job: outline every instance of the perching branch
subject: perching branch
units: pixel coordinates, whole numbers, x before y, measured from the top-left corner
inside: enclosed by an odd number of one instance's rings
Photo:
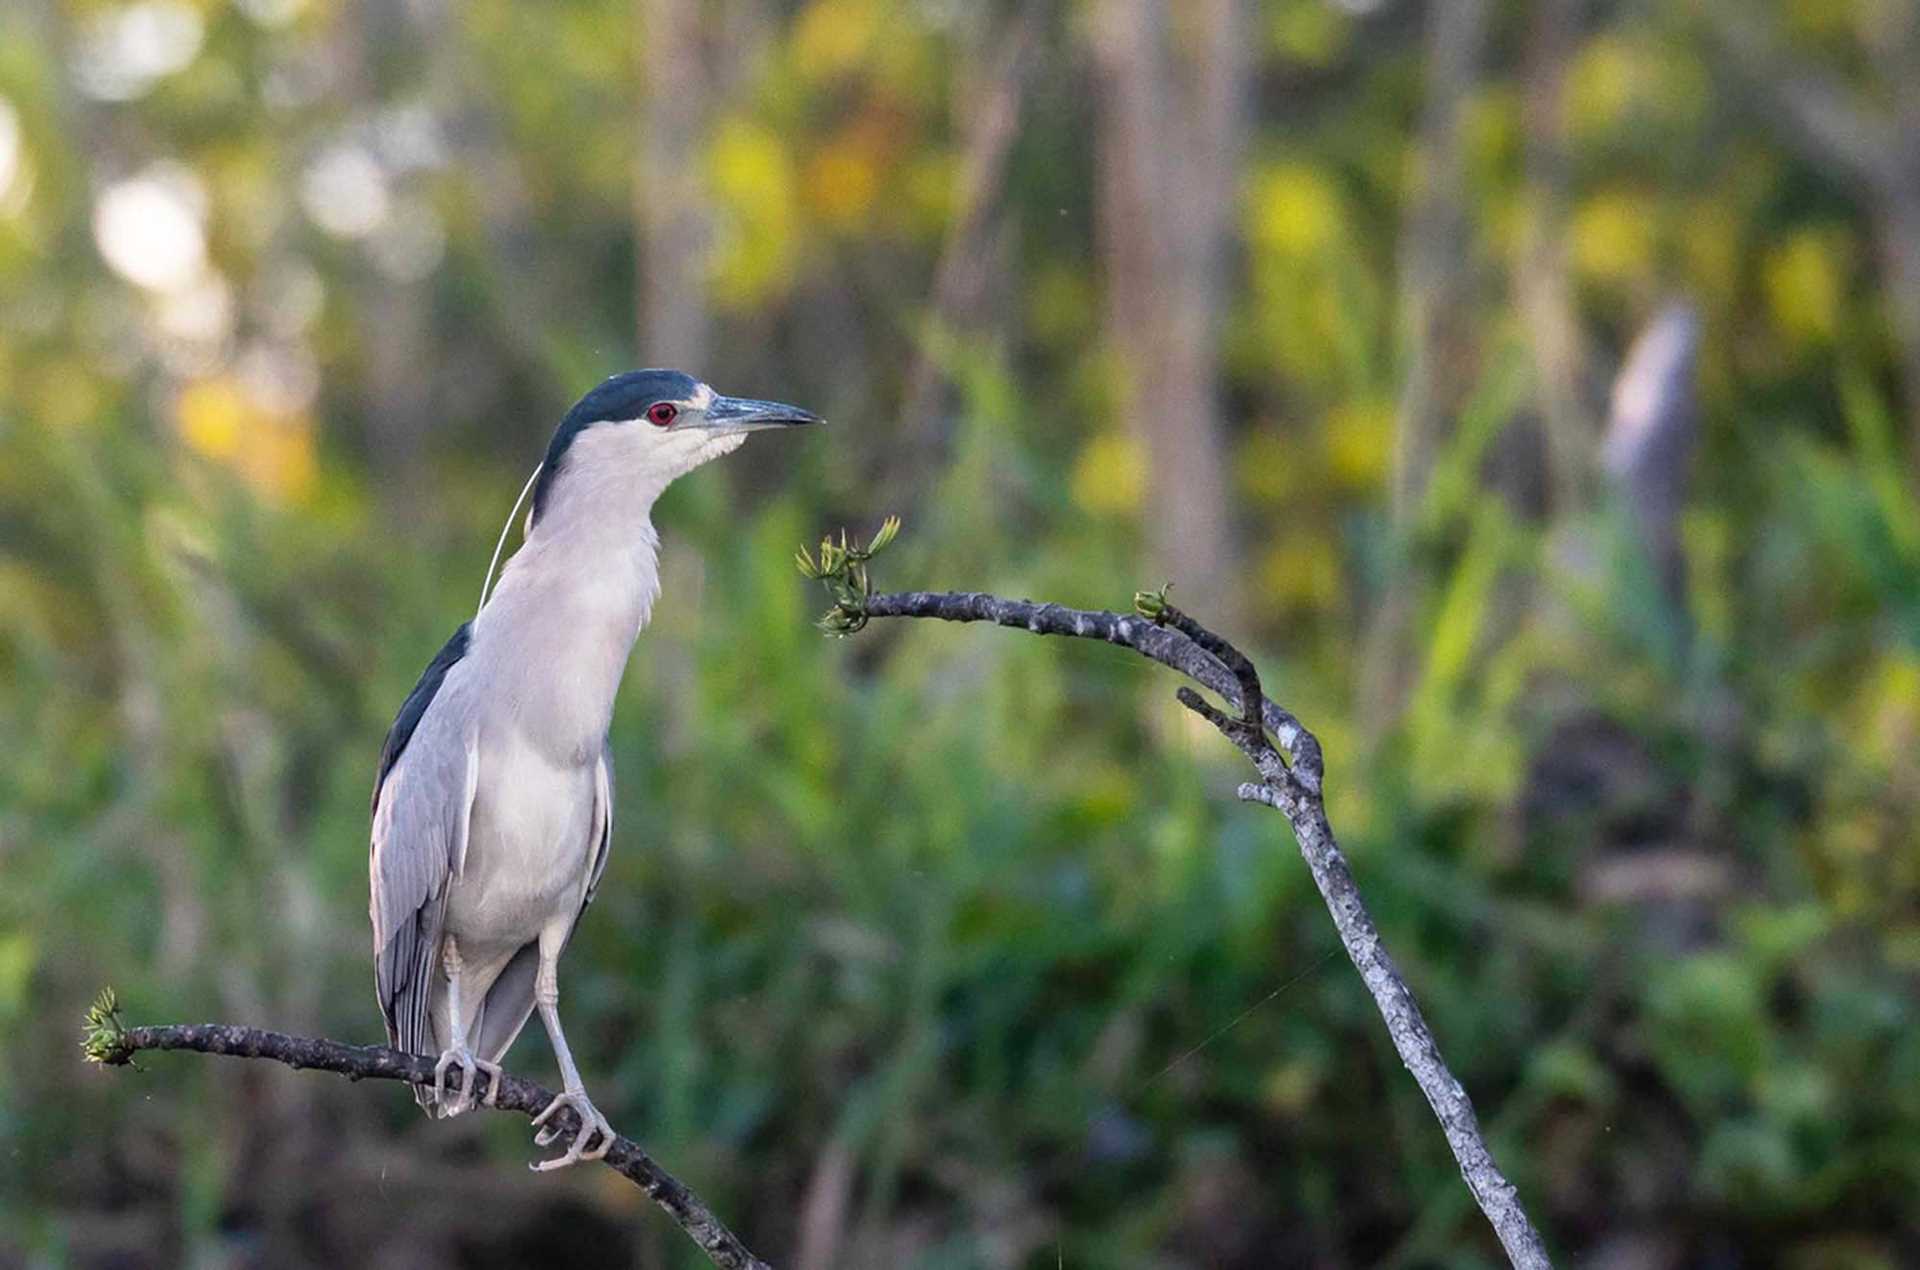
[[[138,1051],[179,1050],[241,1058],[273,1060],[295,1068],[331,1071],[355,1081],[367,1078],[396,1080],[422,1086],[434,1083],[434,1060],[379,1046],[359,1046],[244,1027],[209,1023],[128,1027],[122,1023],[110,988],[87,1013],[84,1047],[90,1060],[109,1066],[128,1066]],[[617,1135],[603,1162],[641,1188],[723,1270],[769,1270],[692,1191],[655,1162],[639,1144]],[[504,1074],[500,1080],[496,1109],[533,1116],[551,1103],[556,1094],[531,1080]],[[573,1108],[564,1106],[549,1123],[560,1124],[564,1140],[580,1130]],[[458,1067],[448,1070],[448,1088],[458,1090],[463,1075]]]
[[[899,617],[992,623],[1037,634],[1097,639],[1130,649],[1183,674],[1222,696],[1236,713],[1221,711],[1184,686],[1178,700],[1213,724],[1250,758],[1262,780],[1239,786],[1238,797],[1274,808],[1286,817],[1347,952],[1374,999],[1396,1049],[1434,1111],[1474,1199],[1493,1226],[1513,1266],[1522,1270],[1543,1270],[1551,1265],[1540,1237],[1486,1143],[1466,1091],[1447,1066],[1412,993],[1384,945],[1326,817],[1322,795],[1323,761],[1318,740],[1291,714],[1265,697],[1254,665],[1240,650],[1167,602],[1165,589],[1135,595],[1136,616],[1076,609],[979,593],[869,592],[863,567],[859,588],[834,587],[835,606],[822,626],[837,632],[857,630],[869,619]]]
[[[963,622],[986,621],[1039,634],[1099,639],[1128,648],[1189,676],[1228,700],[1239,715],[1229,715],[1208,704],[1190,688],[1179,689],[1179,700],[1214,724],[1250,758],[1263,779],[1240,786],[1239,797],[1271,806],[1286,816],[1346,950],[1373,997],[1398,1052],[1435,1112],[1473,1196],[1492,1224],[1513,1265],[1524,1270],[1551,1266],[1540,1238],[1482,1136],[1468,1095],[1449,1069],[1410,989],[1387,951],[1326,818],[1322,796],[1322,760],[1318,741],[1292,715],[1263,696],[1252,664],[1239,650],[1159,598],[1146,597],[1142,609],[1156,611],[1157,621],[1100,611],[1083,611],[977,593],[882,593],[869,595],[863,608],[866,618],[919,617]]]

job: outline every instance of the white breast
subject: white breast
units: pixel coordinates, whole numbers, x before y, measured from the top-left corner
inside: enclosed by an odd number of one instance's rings
[[[593,851],[595,765],[556,764],[525,737],[507,728],[482,738],[478,789],[464,871],[450,887],[446,930],[481,959],[490,951],[509,952],[536,938],[544,927],[557,920],[571,920],[583,902]]]

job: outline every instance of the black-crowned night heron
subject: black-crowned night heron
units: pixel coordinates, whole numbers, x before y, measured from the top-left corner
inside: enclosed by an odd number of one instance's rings
[[[501,1059],[536,1007],[564,1077],[564,1090],[535,1120],[541,1147],[558,1134],[547,1122],[563,1104],[574,1107],[582,1126],[564,1154],[534,1167],[559,1167],[606,1154],[614,1133],[585,1091],[558,1017],[557,963],[605,868],[611,836],[612,782],[608,735],[617,684],[659,591],[653,503],[675,478],[741,445],[749,431],[817,422],[816,416],[786,404],[726,397],[679,371],[642,370],[611,377],[587,394],[562,420],[534,477],[525,537],[476,615],[436,655],[399,711],[380,758],[372,811],[371,902],[378,996],[392,1046],[437,1058],[435,1086],[414,1091],[429,1114],[456,1115],[473,1106],[478,1071],[490,1076],[485,1102],[496,1097]],[[454,1065],[465,1077],[456,1096],[444,1084]]]

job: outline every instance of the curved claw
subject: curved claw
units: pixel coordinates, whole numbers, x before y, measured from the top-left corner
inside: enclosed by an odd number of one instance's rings
[[[459,1115],[470,1108],[475,1080],[475,1060],[469,1051],[463,1047],[444,1050],[435,1065],[433,1089],[436,1107],[441,1116],[448,1117]],[[462,1085],[457,1098],[450,1102],[447,1095],[446,1080],[448,1070],[451,1065],[459,1065],[463,1075]]]
[[[486,1073],[489,1077],[487,1091],[480,1101],[484,1105],[491,1108],[497,1106],[504,1069],[501,1064],[475,1057],[475,1065],[479,1071]]]
[[[563,1132],[558,1122],[548,1123],[562,1106],[570,1106],[578,1116],[580,1124],[571,1144],[561,1156],[533,1163],[529,1167],[535,1171],[550,1171],[582,1162],[602,1159],[609,1151],[616,1135],[608,1121],[593,1105],[582,1088],[561,1092],[531,1122],[540,1130],[535,1137],[536,1146],[544,1147],[557,1141]]]
[[[441,1055],[435,1065],[433,1087],[436,1105],[444,1117],[458,1116],[474,1107],[478,1073],[485,1072],[490,1078],[488,1090],[480,1102],[489,1107],[496,1105],[503,1071],[502,1065],[476,1057],[466,1046],[449,1047]],[[446,1081],[448,1069],[457,1065],[462,1073],[462,1082],[458,1097],[450,1103],[447,1098]]]

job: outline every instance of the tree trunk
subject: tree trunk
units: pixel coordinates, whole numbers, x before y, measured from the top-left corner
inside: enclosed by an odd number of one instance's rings
[[[1154,0],[1102,0],[1095,10],[1094,47],[1104,105],[1099,121],[1097,190],[1107,277],[1107,326],[1110,340],[1123,361],[1125,414],[1143,449],[1149,476],[1146,541],[1156,574],[1178,579],[1187,602],[1205,611],[1236,615],[1226,440],[1216,391],[1217,331],[1233,216],[1236,172],[1246,133],[1247,42],[1240,0],[1196,0],[1173,11]]]
[[[710,316],[705,276],[709,235],[700,147],[708,122],[705,106],[715,93],[706,73],[700,26],[702,7],[698,0],[635,0],[637,26],[635,80],[642,88],[641,117],[633,184],[633,207],[638,240],[636,254],[636,336],[640,364],[683,368],[697,377],[709,374]]]
[[[1525,70],[1526,157],[1524,239],[1515,279],[1516,303],[1532,347],[1547,467],[1550,512],[1559,515],[1577,514],[1589,503],[1595,457],[1596,414],[1584,383],[1587,360],[1575,309],[1566,247],[1570,200],[1563,100],[1567,66],[1576,47],[1587,0],[1544,0],[1537,12]]]

